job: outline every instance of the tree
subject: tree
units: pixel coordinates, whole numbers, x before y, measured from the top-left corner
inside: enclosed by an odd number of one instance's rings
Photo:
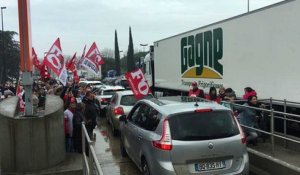
[[[129,72],[134,70],[135,68],[135,64],[134,49],[133,42],[132,38],[131,27],[129,27],[129,43],[127,55],[127,71]]]
[[[118,43],[117,32],[115,29],[115,64],[116,76],[120,76],[121,75],[120,62],[120,55]]]
[[[20,54],[20,43],[14,40],[14,35],[18,34],[17,33],[12,31],[6,31],[2,32],[1,30],[0,35],[0,46],[1,44],[0,50],[1,48],[0,57],[0,82],[5,82],[8,80],[13,81],[14,79],[18,79],[19,75]]]

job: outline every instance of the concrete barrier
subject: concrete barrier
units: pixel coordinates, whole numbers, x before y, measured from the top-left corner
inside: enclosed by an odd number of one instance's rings
[[[3,172],[21,172],[39,170],[57,165],[65,159],[65,148],[63,106],[63,101],[58,97],[49,95],[46,99],[45,113],[43,116],[33,117],[16,117],[15,113],[18,101],[17,97],[13,97],[5,100],[0,103],[0,166]]]

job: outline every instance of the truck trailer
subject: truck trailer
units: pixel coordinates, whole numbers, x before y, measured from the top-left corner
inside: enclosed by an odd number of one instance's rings
[[[269,6],[211,24],[154,42],[152,49],[150,49],[150,54],[146,56],[144,61],[145,67],[145,76],[150,86],[154,87],[154,91],[163,93],[170,92],[181,94],[186,93],[189,89],[192,82],[196,81],[200,87],[207,93],[210,87],[218,87],[232,88],[240,98],[244,93],[244,87],[251,87],[255,89],[260,99],[266,99],[271,97],[275,99],[286,99],[292,101],[299,101],[300,93],[300,83],[299,79],[300,71],[300,24],[298,20],[300,19],[300,1],[294,0],[287,0]]]

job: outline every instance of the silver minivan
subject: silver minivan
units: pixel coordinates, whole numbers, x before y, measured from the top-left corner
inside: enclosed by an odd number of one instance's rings
[[[239,124],[233,115],[231,110],[215,103],[209,102],[176,102],[167,100],[149,99],[140,101],[135,105],[127,116],[124,115],[120,117],[121,125],[120,123],[121,138],[120,146],[122,156],[128,155],[139,168],[144,175],[173,175],[218,174],[243,174],[247,175],[249,172],[249,161],[246,146],[246,139]]]

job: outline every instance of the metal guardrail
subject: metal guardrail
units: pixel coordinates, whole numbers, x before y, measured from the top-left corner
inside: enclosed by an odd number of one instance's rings
[[[264,115],[270,118],[270,132],[264,131],[264,130],[244,125],[241,124],[242,127],[254,130],[261,133],[265,134],[270,135],[271,139],[271,154],[274,155],[275,149],[275,137],[279,138],[284,140],[284,147],[287,147],[287,141],[289,141],[300,145],[300,137],[298,140],[290,137],[287,134],[287,121],[293,122],[300,123],[300,115],[293,114],[289,113],[287,113],[287,105],[288,103],[295,104],[299,104],[300,106],[300,103],[288,101],[286,100],[275,100],[271,98],[270,99],[266,99],[258,100],[259,101],[265,101],[269,100],[269,109],[252,107],[234,103],[237,102],[242,102],[245,100],[236,100],[232,102],[224,101],[221,102],[221,104],[226,104],[223,106],[230,106],[234,108],[235,106],[239,108],[247,108],[252,109],[263,112],[269,115]],[[274,123],[274,118],[284,120],[284,130],[283,135],[281,135],[277,132],[275,132]],[[212,101],[205,99],[197,97],[198,98],[192,97],[183,97],[182,95],[181,99],[182,101],[191,102],[201,101],[204,102],[212,102]],[[284,112],[278,111],[273,110],[274,101],[278,102],[282,102],[284,108]]]
[[[284,140],[284,147],[287,147],[287,141],[293,142],[299,144],[300,146],[300,139],[298,140],[292,138],[287,136],[287,121],[296,122],[296,123],[300,123],[300,115],[293,114],[289,113],[286,112],[287,106],[288,101],[284,100],[275,100],[271,98],[267,100],[269,100],[269,105],[270,109],[259,108],[248,106],[241,105],[233,103],[227,102],[223,102],[222,100],[222,103],[226,103],[232,106],[236,106],[245,108],[249,108],[269,114],[264,116],[271,118],[270,119],[270,132],[265,131],[257,128],[251,127],[244,125],[241,124],[242,127],[254,130],[258,132],[270,135],[271,139],[271,154],[274,155],[275,149],[275,137],[279,138]],[[284,124],[284,130],[283,135],[282,135],[275,133],[274,124],[274,119],[279,119],[283,120]],[[279,111],[275,111],[273,108],[273,103],[274,101],[281,102],[283,102],[284,112]],[[288,102],[291,103],[296,104],[300,104],[300,103],[294,102]],[[291,117],[295,118],[296,119],[292,119]],[[266,101],[266,98],[265,100],[262,101]],[[258,100],[261,101],[263,100]]]
[[[94,150],[95,135],[92,137],[94,137],[93,142],[90,138],[86,129],[84,122],[82,124],[82,146],[83,164],[83,175],[104,175],[102,169],[96,156],[95,149]],[[86,153],[86,149],[88,146],[88,157]],[[86,144],[87,141],[87,146]]]

